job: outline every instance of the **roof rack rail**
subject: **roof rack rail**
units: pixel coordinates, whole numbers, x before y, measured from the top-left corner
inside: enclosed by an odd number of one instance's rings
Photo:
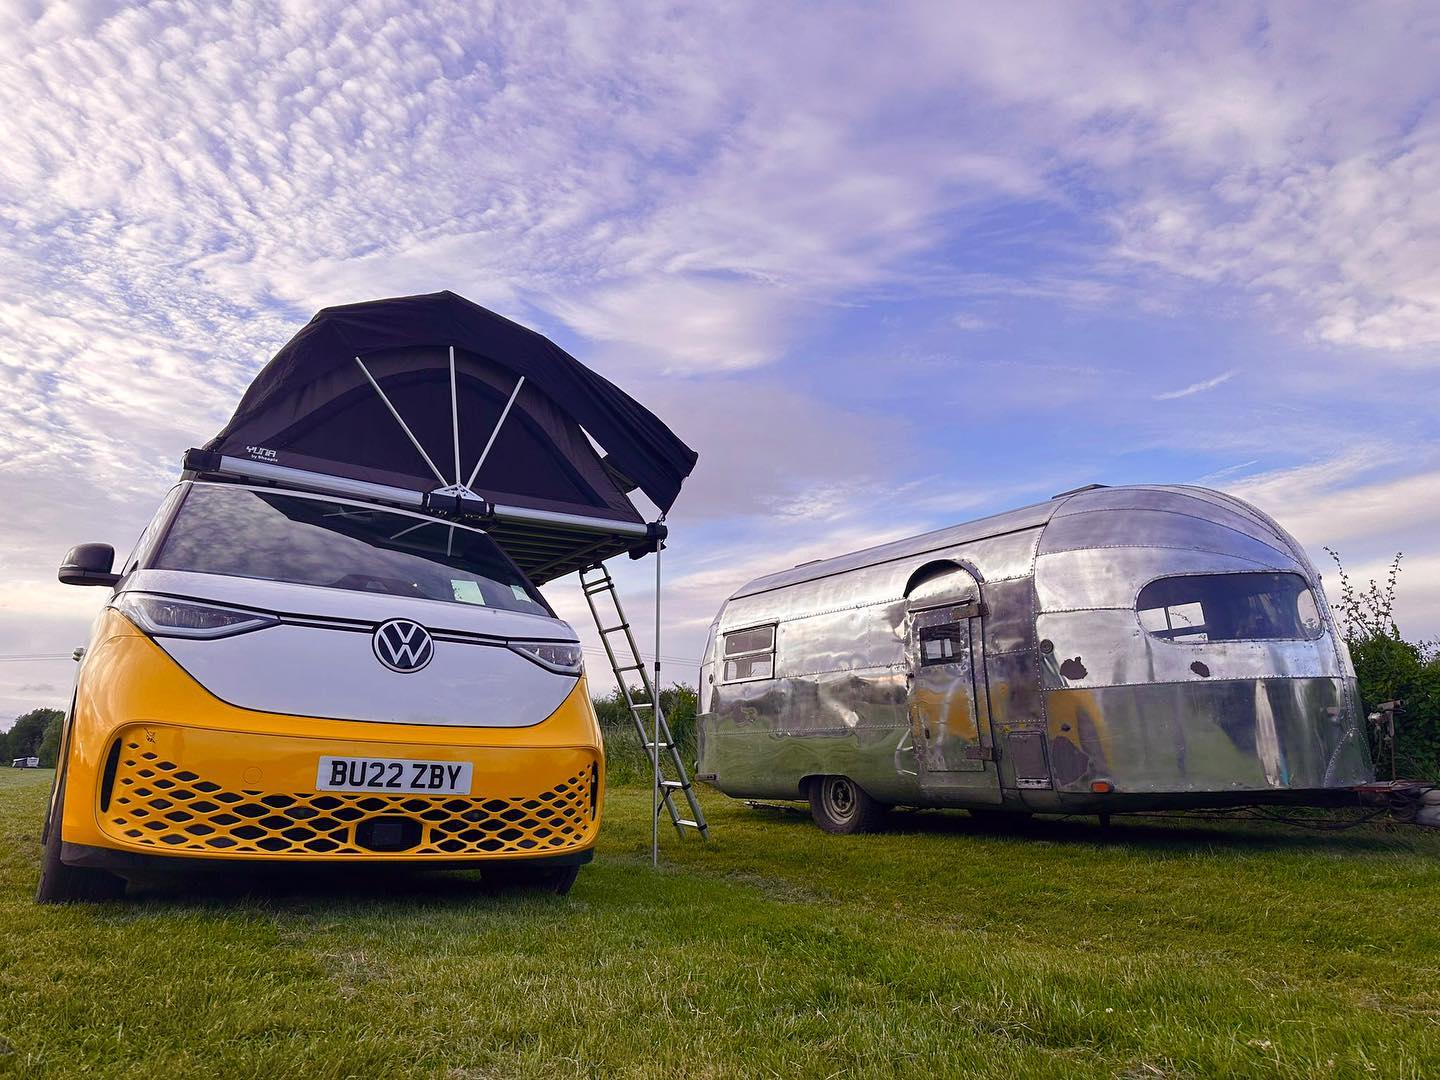
[[[447,516],[535,526],[566,531],[635,538],[641,541],[654,539],[657,526],[640,522],[631,522],[492,503],[475,494],[450,488],[425,492],[256,461],[193,448],[185,453],[182,467],[192,473],[281,485],[314,493],[354,498]]]

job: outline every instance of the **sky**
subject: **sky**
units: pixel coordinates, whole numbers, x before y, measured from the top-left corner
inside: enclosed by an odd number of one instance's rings
[[[664,570],[666,680],[692,681],[709,622],[726,595],[760,573],[1038,501],[1085,483],[1198,483],[1234,492],[1277,517],[1329,568],[1328,545],[1362,582],[1404,551],[1397,617],[1409,638],[1440,638],[1440,8],[1433,3],[1165,4],[570,3],[43,3],[3,0],[0,12],[0,721],[31,707],[67,704],[73,663],[104,590],[61,587],[54,570],[71,543],[100,540],[127,551],[177,473],[182,451],[215,435],[262,363],[321,306],[449,288],[545,333],[649,406],[701,455],[673,513]],[[649,562],[617,567],[638,624],[653,602]],[[565,581],[546,588],[560,612],[582,623],[579,591]]]

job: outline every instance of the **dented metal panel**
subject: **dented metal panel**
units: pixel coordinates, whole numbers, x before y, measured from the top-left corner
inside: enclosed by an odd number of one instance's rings
[[[1145,583],[1160,577],[1185,573],[1214,573],[1274,570],[1305,574],[1304,566],[1279,553],[1261,562],[1245,557],[1179,549],[1105,548],[1101,549],[1078,549],[1040,556],[1036,561],[1034,581],[1037,611],[1061,611],[1113,607],[1133,610],[1138,592]]]
[[[1336,651],[1328,640],[1227,641],[1190,644],[1161,640],[1142,630],[1134,610],[1105,609],[1086,611],[1043,613],[1036,618],[1042,644],[1050,642],[1059,664],[1042,669],[1043,688],[1111,686],[1163,682],[1200,682],[1233,678],[1289,678],[1340,677],[1343,673]]]
[[[1108,781],[1124,793],[1273,792],[1341,787],[1366,782],[1373,776],[1359,718],[1345,706],[1345,693],[1340,679],[1271,678],[1249,680],[1237,679],[1197,686],[1180,683],[1058,691],[1047,694],[1047,731],[1057,787],[1064,791],[1088,792],[1093,781]]]

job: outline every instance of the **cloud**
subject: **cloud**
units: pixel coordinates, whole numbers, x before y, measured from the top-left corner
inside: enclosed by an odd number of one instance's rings
[[[1234,378],[1238,371],[1231,369],[1217,376],[1191,384],[1179,390],[1165,392],[1154,395],[1154,399],[1159,401],[1174,400],[1187,397],[1213,389]]]
[[[917,451],[948,422],[1011,410],[1032,419],[1037,398],[1090,408],[1113,382],[1102,344],[1014,362],[943,354],[917,411],[895,396],[914,348],[879,355],[861,339],[849,373],[835,363],[855,322],[890,302],[946,305],[949,332],[987,341],[1014,321],[991,313],[1007,300],[1029,304],[1062,327],[1065,313],[1189,311],[1198,292],[1237,291],[1287,332],[1325,344],[1306,363],[1428,362],[1440,332],[1440,164],[1433,12],[1424,4],[1180,6],[1153,18],[1081,5],[924,3],[827,6],[578,4],[565,8],[364,2],[266,5],[11,5],[0,12],[0,285],[0,540],[3,612],[48,649],[79,635],[88,601],[52,581],[58,553],[80,538],[128,545],[175,474],[181,450],[214,434],[254,371],[319,305],[449,287],[554,334],[649,403],[703,453],[681,509],[711,545],[779,562],[817,537],[850,537],[857,506],[914,526],[980,505]],[[1423,470],[1389,458],[1383,470],[1289,503],[1307,535],[1376,536],[1432,494]],[[1237,437],[1215,424],[1208,441],[1283,439],[1275,405]],[[1308,474],[1278,477],[1260,493],[1281,503]],[[937,379],[965,361],[987,384]],[[1213,380],[1158,395],[1167,401],[1220,385]]]
[[[1354,581],[1380,576],[1396,551],[1409,551],[1401,584],[1399,613],[1402,630],[1414,638],[1440,637],[1440,558],[1433,539],[1440,534],[1440,465],[1417,468],[1404,454],[1387,446],[1370,444],[1326,460],[1221,483],[1223,489],[1256,505],[1275,519],[1305,545],[1314,564],[1325,574],[1334,564],[1324,548],[1337,549]]]

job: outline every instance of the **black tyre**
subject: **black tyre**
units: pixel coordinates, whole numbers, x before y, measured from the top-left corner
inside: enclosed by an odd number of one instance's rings
[[[884,825],[888,808],[870,797],[858,784],[845,776],[825,776],[810,779],[808,786],[808,797],[813,818],[820,829],[833,834],[851,834],[875,831]]]
[[[60,780],[54,804],[55,812],[46,823],[40,877],[36,894],[36,902],[44,904],[78,902],[101,902],[119,899],[125,895],[126,883],[124,879],[103,870],[68,866],[61,859],[61,822],[65,793],[65,781]]]
[[[524,890],[551,893],[561,896],[567,895],[577,879],[581,867],[574,865],[555,867],[537,867],[511,866],[482,872],[482,880],[487,890],[497,892]]]

